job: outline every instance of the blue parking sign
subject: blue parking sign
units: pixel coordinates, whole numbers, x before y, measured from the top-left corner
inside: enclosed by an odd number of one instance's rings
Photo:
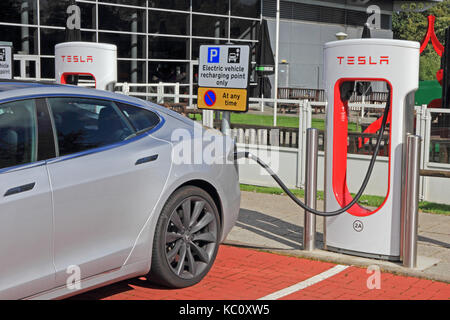
[[[218,47],[209,47],[208,50],[208,63],[219,63],[220,57],[220,48]]]

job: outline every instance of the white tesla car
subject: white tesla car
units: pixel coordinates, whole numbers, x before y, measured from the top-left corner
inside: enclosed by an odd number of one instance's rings
[[[63,298],[123,279],[144,275],[150,280],[166,286],[177,288],[189,286],[199,282],[207,273],[215,260],[219,243],[224,240],[237,219],[240,203],[240,194],[237,169],[233,160],[234,142],[214,130],[207,130],[181,115],[145,101],[114,93],[71,86],[7,81],[0,83],[0,299],[44,299]]]

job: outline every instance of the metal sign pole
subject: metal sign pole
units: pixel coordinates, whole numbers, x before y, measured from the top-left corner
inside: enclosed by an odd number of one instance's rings
[[[222,119],[221,132],[225,135],[230,135],[230,116],[231,112],[227,111],[223,111],[225,112],[222,112]]]
[[[417,264],[417,244],[418,222],[419,183],[420,157],[421,138],[416,135],[408,135],[406,143],[406,158],[405,181],[405,207],[403,217],[403,234],[401,236],[403,240],[402,257],[403,255],[403,265],[408,268],[415,268]]]
[[[275,88],[274,99],[275,97],[273,108],[273,126],[276,127],[277,125],[277,120],[278,98],[278,93],[279,61],[279,53],[280,31],[280,0],[277,0],[276,19],[276,47],[275,52],[276,50],[275,57]]]
[[[317,177],[318,155],[318,130],[314,128],[307,129],[306,154],[306,164],[305,199],[305,204],[311,208],[316,209],[317,201]],[[303,242],[303,249],[307,251],[315,250],[316,222],[316,216],[308,211],[305,211],[304,219]]]

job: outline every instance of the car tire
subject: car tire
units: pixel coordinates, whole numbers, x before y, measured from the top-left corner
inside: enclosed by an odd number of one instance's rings
[[[214,263],[218,250],[221,230],[218,209],[212,197],[203,189],[193,186],[184,186],[174,192],[167,201],[157,222],[153,244],[151,269],[148,277],[151,282],[171,288],[182,288],[194,285],[204,278]]]

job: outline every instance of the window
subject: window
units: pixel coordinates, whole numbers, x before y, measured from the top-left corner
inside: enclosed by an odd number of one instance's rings
[[[161,8],[175,10],[189,10],[190,2],[189,0],[149,0],[147,5],[151,8]]]
[[[119,103],[118,105],[120,109],[124,114],[136,130],[136,131],[140,131],[149,130],[155,127],[160,121],[159,117],[154,112],[141,108]]]
[[[192,3],[192,10],[195,12],[209,13],[227,15],[229,10],[229,5],[228,1],[224,0],[219,1],[215,0],[193,0]]]
[[[161,11],[157,11],[149,10],[149,27],[148,29],[149,33],[169,34],[178,35],[189,35],[189,23],[190,15],[188,14],[177,13]]]
[[[134,59],[141,58],[145,58],[145,37],[136,35],[125,34],[109,33],[99,33],[99,42],[113,44],[117,46],[117,52],[118,58],[130,58]]]
[[[259,18],[260,16],[261,3],[260,0],[231,0],[231,15],[236,16],[241,16],[255,18]]]
[[[65,27],[66,25],[68,15],[66,12],[67,8],[71,5],[68,1],[40,0],[39,4],[40,14],[40,25]],[[90,29],[95,28],[95,4],[90,4],[77,2],[76,5],[80,8],[81,20],[81,28],[86,28]],[[34,6],[36,6],[36,1],[34,1]]]
[[[34,100],[25,100],[1,104],[0,107],[0,169],[13,166],[30,163],[36,161],[37,155],[37,130],[36,109]]]
[[[150,59],[175,59],[184,60],[189,58],[189,40],[186,38],[180,38],[157,36],[149,36],[148,40],[149,56]]]
[[[36,24],[37,22],[36,1],[30,0],[24,0],[20,1],[12,0],[2,0],[0,3],[0,13],[1,11],[0,21],[3,22],[17,23]]]
[[[138,32],[145,32],[145,24],[146,14],[145,10],[130,8],[114,6],[99,5],[99,29],[107,30],[130,31],[135,33]]]
[[[48,98],[55,124],[58,138],[59,154],[61,156],[96,148],[116,143],[125,140],[133,135],[134,131],[126,121],[113,102],[86,98]]]
[[[213,16],[197,15],[193,15],[192,20],[192,35],[196,36],[213,37],[228,38],[228,23],[229,19],[221,17]]]

